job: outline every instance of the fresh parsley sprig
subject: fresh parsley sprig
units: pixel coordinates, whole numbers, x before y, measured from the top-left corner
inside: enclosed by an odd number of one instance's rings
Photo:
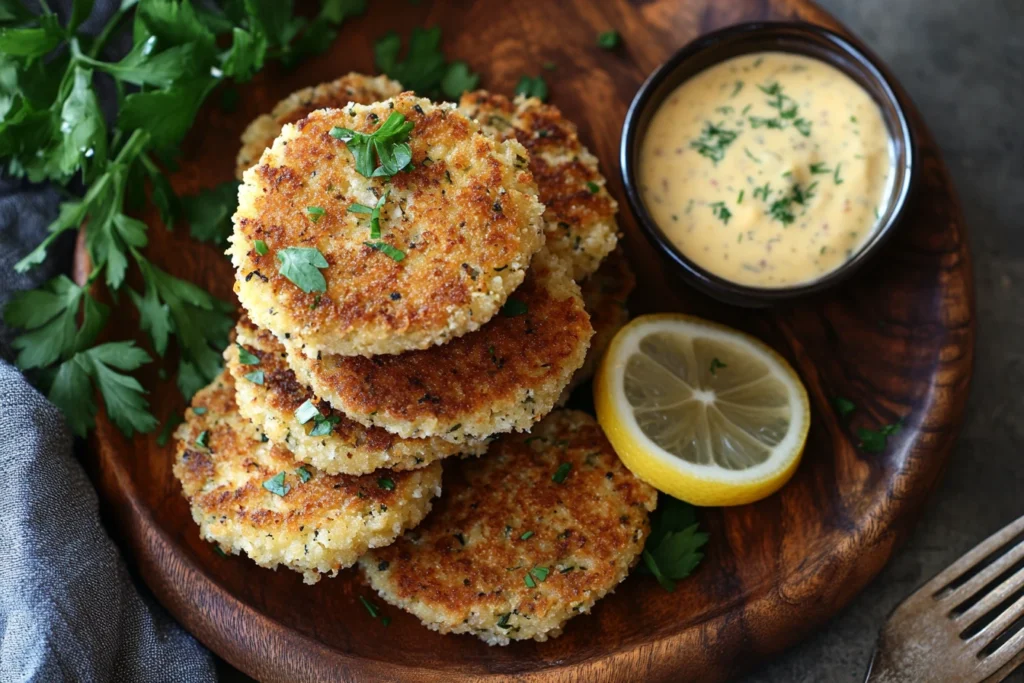
[[[442,30],[438,27],[426,28],[416,27],[411,34],[405,61],[398,61],[403,45],[398,33],[390,32],[376,41],[374,45],[374,54],[377,67],[388,76],[402,83],[404,87],[412,90],[423,96],[439,99],[457,100],[465,92],[475,89],[479,82],[479,75],[471,71],[468,65],[462,61],[448,62],[440,48]]]
[[[156,425],[141,386],[129,373],[151,360],[149,353],[129,342],[96,343],[110,312],[97,298],[103,286],[112,296],[126,289],[156,354],[164,358],[172,335],[180,348],[177,384],[187,397],[218,374],[231,323],[231,306],[160,269],[142,254],[147,244],[147,225],[129,216],[148,196],[169,230],[179,218],[188,221],[193,237],[221,244],[226,237],[235,201],[233,182],[187,201],[177,197],[162,170],[173,161],[204,100],[225,81],[246,82],[271,59],[291,64],[330,45],[342,19],[365,10],[366,0],[325,0],[314,18],[295,16],[292,0],[230,0],[217,9],[200,9],[187,0],[126,0],[94,38],[78,30],[93,8],[91,0],[75,0],[66,24],[43,2],[38,15],[15,3],[3,2],[0,10],[0,158],[10,174],[33,182],[82,183],[81,197],[63,202],[46,238],[14,267],[24,273],[46,260],[49,249],[63,234],[88,224],[85,245],[93,267],[83,287],[62,276],[13,298],[5,312],[6,324],[26,330],[14,343],[20,368],[28,370],[66,416],[75,432],[82,435],[94,425],[93,387],[99,390],[112,421],[127,434],[151,431]],[[109,126],[97,97],[96,79],[101,72],[113,80],[117,116]],[[103,53],[110,38],[130,22],[133,47],[120,59],[108,62]],[[133,265],[145,282],[141,293],[124,285]]]
[[[642,570],[654,575],[664,589],[672,593],[675,588],[675,581],[688,577],[705,556],[700,550],[707,542],[708,534],[700,531],[693,506],[663,494],[659,502],[659,507],[652,522],[652,530],[645,545]]]

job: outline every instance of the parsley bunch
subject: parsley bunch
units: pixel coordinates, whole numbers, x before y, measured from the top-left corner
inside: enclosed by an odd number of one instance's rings
[[[9,174],[35,182],[50,181],[65,186],[82,183],[81,197],[63,202],[46,238],[14,267],[25,272],[45,261],[49,248],[60,236],[87,223],[86,246],[93,267],[83,287],[62,276],[13,298],[5,311],[6,324],[26,330],[14,342],[19,367],[30,372],[66,416],[75,432],[82,435],[94,425],[93,386],[99,390],[111,420],[127,435],[151,431],[157,424],[138,381],[129,374],[152,358],[130,340],[96,344],[111,311],[96,296],[104,286],[113,299],[127,293],[156,354],[164,358],[172,336],[179,346],[177,385],[187,398],[220,372],[220,350],[226,345],[232,307],[192,284],[169,275],[146,258],[147,225],[128,215],[145,201],[144,185],[168,230],[179,219],[189,220],[193,236],[221,242],[235,201],[233,183],[190,200],[177,197],[164,175],[204,101],[222,82],[246,82],[271,59],[291,64],[330,45],[343,18],[364,11],[366,0],[325,0],[313,19],[295,16],[291,0],[226,0],[218,10],[195,7],[187,0],[125,0],[95,38],[78,30],[92,10],[93,0],[75,0],[65,24],[42,2],[42,13],[35,16],[16,2],[0,3],[0,156]],[[103,60],[103,49],[113,34],[130,28],[133,48],[118,61]],[[109,124],[101,111],[96,87],[101,77],[112,81],[117,100],[117,117]],[[142,292],[124,284],[132,266],[142,275]]]
[[[396,32],[390,32],[376,41],[374,45],[375,62],[380,71],[399,82],[406,88],[432,99],[458,100],[464,92],[475,89],[479,81],[479,75],[471,71],[464,61],[448,62],[440,48],[442,30],[438,27],[426,28],[415,27],[411,35],[405,61],[399,61],[399,55],[402,49],[402,41]]]

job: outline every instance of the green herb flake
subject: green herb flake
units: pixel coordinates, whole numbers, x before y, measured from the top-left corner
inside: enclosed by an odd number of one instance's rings
[[[295,474],[299,477],[301,482],[304,483],[308,482],[312,476],[310,472],[304,467],[300,466],[295,470]]]
[[[719,219],[725,224],[727,225],[732,215],[731,211],[726,206],[724,202],[719,201],[711,204],[709,206],[712,210],[713,215]]]
[[[591,194],[596,194],[600,191],[600,187],[597,183],[592,181],[587,181],[586,185],[588,189]]]
[[[507,630],[510,628],[509,620],[512,613],[506,612],[508,613],[501,614],[497,623],[497,627]]]
[[[515,317],[527,314],[528,312],[528,304],[524,301],[513,297],[509,297],[501,309],[501,314],[506,317]]]
[[[371,602],[363,596],[359,596],[359,600],[365,608],[372,618],[377,619],[379,615],[379,611],[375,604]]]
[[[726,129],[720,124],[716,125],[706,120],[699,138],[690,142],[690,148],[694,149],[701,155],[711,160],[715,165],[724,158],[725,152],[738,136],[737,132]]]
[[[723,369],[729,367],[718,358],[714,357],[711,362],[709,367],[709,371],[711,375],[716,375],[718,369]]]
[[[277,252],[276,257],[281,264],[280,273],[286,278],[306,293],[326,291],[326,281],[319,269],[327,268],[328,264],[322,253],[318,249],[310,247],[288,247]]]
[[[741,91],[744,86],[744,81],[740,80],[737,80],[734,85],[734,89],[730,95],[730,99],[734,97]]]
[[[256,252],[260,255],[266,255],[269,251],[268,247],[265,242],[265,241],[257,239],[258,240],[254,240],[253,245]]]
[[[246,349],[244,346],[236,342],[236,347],[238,348],[239,362],[244,365],[260,365],[260,358]]]
[[[745,190],[741,190],[738,195],[737,200],[737,204],[742,204],[745,192]]]
[[[621,35],[615,30],[609,30],[599,33],[597,36],[597,45],[601,48],[607,50],[613,50],[621,44]]]
[[[547,99],[549,92],[547,83],[541,75],[535,76],[523,75],[517,84],[515,90],[515,95],[522,95],[528,98],[535,97],[543,102]]]
[[[572,469],[572,463],[564,462],[559,465],[552,478],[552,481],[559,484],[564,482]]]
[[[406,258],[406,253],[399,249],[389,244],[379,241],[374,242],[363,242],[364,245],[376,251],[378,251],[384,254],[396,262],[400,262]]]
[[[352,213],[363,214],[372,214],[373,208],[359,203],[353,203],[347,207],[347,211]]]
[[[315,223],[326,213],[322,207],[316,206],[306,206],[306,212],[310,219]]]
[[[840,176],[841,163],[836,166],[833,177],[834,183],[836,185],[841,185],[844,181]]]
[[[857,430],[857,434],[859,441],[859,446],[868,453],[883,453],[887,446],[888,437],[899,432],[902,428],[903,424],[902,418],[895,423],[883,426],[877,430],[862,428]]]
[[[278,474],[262,483],[263,488],[264,488],[273,494],[283,497],[290,491],[291,487],[285,483],[286,473],[282,471],[278,473]]]
[[[832,403],[834,408],[840,417],[841,418],[845,418],[856,411],[856,406],[853,401],[839,396],[832,398]]]
[[[525,531],[519,538],[524,541],[529,539],[530,538],[534,535],[534,531]]]
[[[311,400],[306,400],[295,412],[295,417],[299,424],[305,424],[317,416],[322,416],[320,412]]]
[[[216,554],[222,558],[226,558],[229,556],[224,551],[219,545],[214,544],[213,549]]]
[[[198,447],[204,450],[209,450],[209,430],[204,430],[197,436],[194,443]]]
[[[264,372],[261,368],[260,370],[255,370],[245,374],[242,376],[247,380],[258,385],[263,385],[265,378]]]
[[[822,162],[816,162],[809,166],[810,173],[814,175],[823,174],[828,174],[832,172],[832,169],[828,168],[826,163]]]
[[[541,582],[545,582],[550,572],[549,568],[542,566],[538,566],[530,570],[530,574],[537,580]]]
[[[385,490],[389,491],[393,491],[395,488],[395,482],[391,479],[386,477],[382,477],[378,479],[378,483],[379,487]]]
[[[207,408],[202,406],[198,406],[193,408],[193,413],[196,415],[202,415],[206,413],[207,412]]]
[[[524,582],[527,587],[532,588],[536,588],[536,583],[531,575],[528,571],[524,576]]]

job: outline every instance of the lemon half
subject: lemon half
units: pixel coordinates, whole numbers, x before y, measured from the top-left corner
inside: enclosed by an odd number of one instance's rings
[[[619,331],[603,359],[593,385],[598,420],[622,461],[635,475],[661,491],[698,506],[744,505],[772,494],[787,482],[799,464],[809,429],[810,411],[807,393],[796,372],[782,357],[756,338],[722,325],[679,313],[640,316]]]

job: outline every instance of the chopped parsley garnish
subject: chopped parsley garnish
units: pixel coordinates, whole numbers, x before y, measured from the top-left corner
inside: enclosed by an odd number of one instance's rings
[[[780,197],[771,204],[768,210],[769,216],[785,225],[792,224],[797,219],[793,209],[793,205],[806,206],[807,202],[815,196],[815,189],[818,182],[814,182],[805,188],[801,187],[799,183],[795,183],[790,190],[790,194]]]
[[[508,630],[510,628],[509,621],[511,613],[505,613],[500,615],[499,619],[496,625],[500,628]]]
[[[707,543],[708,533],[700,532],[693,506],[663,495],[652,524],[652,530],[647,540],[643,553],[644,569],[654,575],[664,589],[670,592],[675,590],[675,581],[688,577],[704,557],[700,549]]]
[[[396,262],[400,262],[406,257],[406,253],[384,242],[378,241],[373,242],[363,242],[364,245],[376,251],[383,253]]]
[[[741,80],[736,80],[733,91],[730,96],[730,98],[734,97],[741,91],[744,86],[744,82]]]
[[[798,118],[793,122],[793,126],[805,137],[809,137],[811,132],[811,122],[807,121],[808,120],[802,118]]]
[[[202,415],[206,413],[207,412],[207,408],[202,406],[198,406],[193,408],[193,413],[197,415]]]
[[[313,418],[315,425],[309,432],[309,436],[324,436],[332,433],[334,426],[340,422],[339,416],[329,416],[325,417],[318,413]]]
[[[542,582],[546,580],[550,572],[549,568],[542,566],[538,566],[533,568],[530,572],[537,580]]]
[[[370,134],[359,133],[347,128],[335,127],[330,130],[331,136],[346,143],[355,160],[356,171],[365,177],[392,177],[406,168],[412,160],[411,150],[407,141],[414,124],[406,119],[404,115],[398,112],[392,112],[384,123],[374,132]]]
[[[239,358],[239,362],[244,365],[260,365],[260,358],[247,350],[244,346],[236,342],[236,345],[238,349]]]
[[[382,477],[378,479],[378,484],[383,490],[391,491],[395,489],[395,482],[391,479],[386,477]]]
[[[278,474],[262,483],[263,488],[264,488],[273,494],[283,497],[290,491],[290,486],[285,483],[286,472],[282,471],[278,473]]]
[[[295,470],[295,474],[299,477],[302,483],[308,482],[312,475],[305,467],[300,466]]]
[[[835,185],[841,185],[844,181],[840,176],[841,163],[837,164],[833,177]]]
[[[371,239],[380,239],[381,235],[380,226],[380,212],[389,194],[390,190],[386,190],[380,198],[379,198],[374,207],[369,207],[365,205],[357,203],[353,203],[347,208],[350,213],[367,214],[371,216],[370,223],[371,231],[370,235]]]
[[[711,375],[715,376],[718,369],[723,369],[729,367],[718,358],[714,357],[711,362],[709,367],[709,371]]]
[[[263,385],[265,377],[263,369],[259,369],[250,372],[243,375],[244,378],[253,383],[259,385]]]
[[[698,139],[691,141],[690,148],[694,149],[700,154],[712,160],[715,165],[723,159],[727,148],[733,143],[738,135],[737,131],[731,131],[707,121]]]
[[[591,194],[596,194],[600,191],[600,187],[597,183],[592,181],[588,181],[586,185],[588,189]]]
[[[543,77],[539,75],[535,76],[523,75],[517,84],[515,90],[515,95],[523,95],[528,98],[535,97],[543,102],[547,99],[549,93],[548,86]]]
[[[870,453],[880,453],[884,451],[887,445],[888,437],[899,432],[902,428],[903,424],[902,418],[895,423],[883,426],[878,430],[872,430],[864,428],[858,429],[857,434],[860,441],[859,446],[864,450]]]
[[[372,214],[373,208],[359,203],[352,203],[347,210],[352,213],[363,214]]]
[[[726,206],[724,202],[719,201],[711,204],[709,206],[712,210],[713,215],[721,220],[724,224],[728,224],[729,220],[732,215]]]
[[[209,449],[208,441],[209,441],[209,430],[204,430],[196,437],[195,442],[196,446],[205,450]]]
[[[811,122],[798,116],[799,108],[797,102],[783,92],[782,87],[777,81],[769,84],[757,86],[760,90],[771,97],[767,102],[768,106],[776,111],[776,116],[770,118],[753,116],[747,118],[752,128],[783,129],[790,124],[805,137],[810,135]]]
[[[363,605],[372,618],[376,619],[379,615],[378,609],[375,604],[371,602],[364,597],[359,595],[359,600]]]
[[[286,278],[306,293],[326,291],[326,281],[319,269],[327,268],[328,264],[322,253],[318,249],[311,247],[289,247],[277,251],[276,258],[281,263],[280,274]]]
[[[527,540],[533,536],[535,532],[531,531],[526,531],[520,536],[520,540]]]
[[[613,50],[621,44],[621,35],[615,30],[609,30],[599,33],[597,36],[597,45],[603,49],[608,50]]]
[[[816,162],[809,166],[810,173],[815,175],[820,174],[828,174],[832,172],[832,169],[828,168],[826,163],[822,162]]]
[[[744,147],[744,151],[745,155],[753,161],[758,164],[762,163],[760,159],[751,153],[747,147]]]
[[[851,400],[841,397],[833,397],[832,402],[833,406],[841,418],[844,418],[856,411],[856,405]]]
[[[307,214],[311,220],[315,223],[326,213],[322,207],[316,206],[307,206],[306,209]]]
[[[306,400],[295,412],[295,417],[299,424],[305,424],[317,416],[322,416],[320,412],[311,400]]]
[[[267,254],[269,250],[267,245],[266,245],[265,241],[257,239],[253,243],[254,248],[257,253],[262,256]]]
[[[753,196],[756,199],[760,198],[764,201],[767,201],[771,192],[770,185],[771,184],[767,183],[763,186],[754,189]]]
[[[564,462],[559,465],[552,478],[553,482],[560,484],[564,482],[572,469],[572,463]]]
[[[507,317],[515,317],[527,314],[528,312],[528,304],[522,300],[511,297],[509,297],[501,309],[501,314]]]
[[[738,195],[737,200],[737,204],[741,204],[743,200],[745,192],[746,191],[741,189],[741,190]]]
[[[228,556],[220,546],[215,544],[213,547],[215,553],[221,557],[223,558],[227,558]]]

